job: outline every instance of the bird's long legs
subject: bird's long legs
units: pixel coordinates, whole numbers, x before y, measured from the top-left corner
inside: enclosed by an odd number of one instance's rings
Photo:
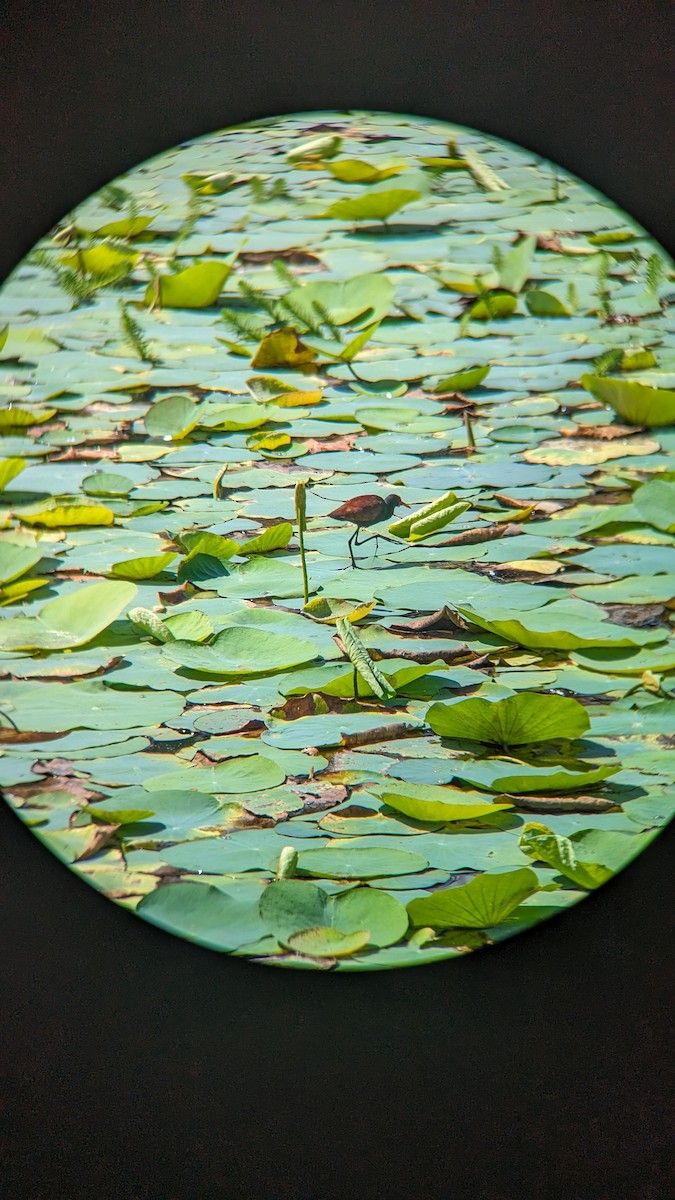
[[[376,543],[375,555],[379,554],[379,543],[380,539],[395,542],[395,539],[389,538],[384,534],[373,534],[359,542],[359,535],[361,532],[361,527],[357,526],[349,539],[348,544],[352,566],[356,569],[360,569],[354,557],[353,547],[363,546],[374,539]]]
[[[357,526],[348,541],[348,545],[351,562],[353,566],[356,570],[357,566],[353,550],[353,546],[358,545],[358,539],[359,527]]]

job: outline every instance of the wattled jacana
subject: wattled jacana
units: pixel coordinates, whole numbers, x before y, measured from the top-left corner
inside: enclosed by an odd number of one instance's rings
[[[374,494],[367,494],[351,498],[327,515],[333,519],[353,523],[356,527],[348,542],[349,551],[352,564],[356,568],[356,563],[353,551],[353,546],[358,545],[358,535],[361,528],[368,527],[390,517],[398,505],[409,507],[397,494],[382,496]]]

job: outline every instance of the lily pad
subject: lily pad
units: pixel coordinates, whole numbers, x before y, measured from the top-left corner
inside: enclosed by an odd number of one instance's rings
[[[442,736],[455,739],[491,743],[506,747],[553,740],[577,738],[590,728],[590,720],[584,707],[573,698],[551,695],[540,695],[529,692],[519,692],[515,695],[493,700],[479,696],[432,705],[427,714],[427,721],[435,732]]]
[[[508,919],[521,903],[539,889],[539,882],[534,871],[525,868],[499,874],[481,874],[467,884],[438,891],[428,897],[412,900],[407,907],[412,923],[417,926],[430,926],[437,929],[459,928],[464,929],[487,929]]]
[[[585,374],[581,376],[581,384],[598,399],[607,404],[626,422],[639,426],[666,426],[675,424],[675,391],[664,388],[659,388],[642,382],[622,380]]]

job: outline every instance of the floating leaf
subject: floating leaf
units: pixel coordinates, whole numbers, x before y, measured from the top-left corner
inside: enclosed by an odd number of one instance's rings
[[[510,801],[497,803],[489,802],[477,793],[464,792],[456,788],[419,784],[406,784],[393,781],[381,785],[381,798],[387,806],[416,820],[449,823],[455,821],[473,821],[509,809],[513,806]]]
[[[204,261],[176,273],[160,276],[149,284],[145,292],[144,301],[147,306],[157,303],[164,307],[175,308],[198,309],[213,306],[218,298],[233,266],[233,262]]]
[[[638,382],[584,374],[580,379],[582,386],[599,400],[608,405],[625,421],[632,425],[645,426],[666,426],[675,424],[675,391]]]
[[[167,440],[181,440],[198,424],[200,417],[200,411],[188,395],[176,394],[159,400],[150,407],[144,416],[144,422],[147,433],[152,437],[157,437]]]
[[[422,198],[421,192],[411,189],[390,189],[370,192],[352,199],[344,199],[334,202],[321,216],[326,218],[350,221],[361,221],[372,220],[385,222],[403,207]]]
[[[3,492],[9,483],[24,470],[26,464],[24,460],[20,458],[11,458],[9,459],[0,461],[0,492]]]
[[[486,929],[506,921],[524,900],[540,889],[536,874],[527,867],[517,870],[494,875],[485,873],[477,876],[467,884],[437,891],[433,895],[413,900],[407,906],[412,923],[417,927],[428,926],[437,929],[459,928],[476,929]]]
[[[11,406],[0,410],[0,431],[25,428],[47,422],[55,415],[57,409],[27,410],[19,407]]]
[[[429,390],[435,395],[440,394],[470,391],[479,386],[490,372],[491,364],[477,365],[459,370],[453,374],[444,378]]]
[[[404,936],[408,928],[408,915],[403,905],[396,899],[385,892],[371,887],[357,887],[334,897],[329,903],[329,909],[332,926],[344,934],[361,929],[368,930],[368,945],[381,947],[394,944]]]
[[[675,483],[655,479],[641,486],[635,494],[634,501],[635,508],[641,519],[655,528],[669,532],[675,531]]]
[[[334,626],[339,618],[344,618],[354,625],[366,617],[376,605],[375,601],[360,604],[347,600],[335,599],[325,596],[319,596],[311,600],[303,606],[303,611],[315,620]]]
[[[0,586],[17,579],[39,562],[42,557],[42,552],[38,549],[31,545],[24,545],[3,540],[0,543]]]
[[[114,514],[107,506],[92,504],[60,504],[56,503],[49,507],[34,511],[22,510],[20,517],[22,523],[32,525],[39,525],[49,528],[54,528],[86,526],[111,526],[114,521]]]
[[[137,581],[152,579],[161,573],[176,557],[175,552],[166,552],[158,555],[134,558],[113,563],[110,570],[110,574],[118,578]]]
[[[424,869],[429,865],[427,859],[418,854],[406,851],[359,847],[341,845],[333,846],[329,845],[321,849],[299,851],[298,870],[317,878],[336,879],[375,879],[379,876],[394,876],[412,874]]]
[[[224,629],[217,635],[212,644],[206,645],[179,640],[165,644],[162,650],[162,656],[166,661],[215,678],[220,675],[245,676],[286,669],[311,661],[317,657],[316,647],[310,641],[287,635],[266,631],[263,638],[258,629],[241,625]]]
[[[365,273],[340,282],[326,281],[313,281],[291,290],[285,297],[292,312],[295,301],[319,313],[326,312],[334,324],[341,325],[359,320],[366,323],[382,319],[388,312],[394,296],[394,285],[383,273]]]
[[[287,153],[287,159],[289,163],[295,163],[307,161],[330,159],[339,153],[343,139],[338,135],[328,135],[309,140]]]
[[[317,356],[316,352],[303,344],[294,328],[287,327],[276,331],[265,334],[251,362],[251,366],[255,369],[262,369],[274,367],[295,367],[313,362]]]
[[[96,230],[97,235],[104,237],[112,237],[132,239],[143,233],[152,224],[155,219],[152,215],[139,215],[132,217],[124,218],[104,224]]]
[[[198,943],[217,950],[236,950],[239,946],[255,940],[265,930],[255,902],[248,897],[244,900],[237,899],[235,892],[231,894],[209,884],[192,882],[177,882],[157,889],[142,898],[137,910],[146,920],[171,933],[177,933]]]
[[[457,604],[458,611],[481,627],[519,645],[537,648],[574,649],[585,647],[620,647],[665,640],[657,631],[638,630],[612,624],[597,617],[583,608],[573,608],[573,602],[558,601],[541,608],[525,614],[504,610],[488,614],[487,608],[479,611],[473,607]]]
[[[247,555],[263,554],[286,547],[292,536],[293,530],[292,524],[288,522],[280,522],[265,529],[263,533],[238,545],[237,554]]]
[[[261,754],[254,754],[228,759],[212,767],[191,767],[154,776],[144,780],[144,786],[150,793],[174,790],[194,790],[209,794],[234,794],[260,791],[283,783],[286,777],[284,770],[275,762]]]
[[[132,481],[124,475],[102,471],[97,471],[83,480],[82,489],[88,496],[115,497],[126,497],[134,485]]]
[[[524,298],[527,309],[532,315],[542,317],[558,317],[571,316],[573,311],[569,304],[553,293],[545,290],[535,288],[526,292]]]
[[[522,238],[505,256],[499,267],[499,279],[501,287],[513,293],[519,293],[528,279],[533,262],[537,243],[536,236],[529,235]]]
[[[298,953],[316,957],[340,958],[347,957],[365,948],[369,940],[369,932],[363,930],[348,934],[344,934],[332,927],[317,927],[302,931],[291,936],[288,941],[288,947]]]
[[[494,289],[487,292],[467,308],[467,317],[473,320],[486,321],[506,317],[515,312],[517,308],[518,298],[512,292]]]
[[[506,747],[553,740],[577,738],[590,728],[590,720],[584,707],[572,697],[520,692],[513,696],[495,700],[477,696],[432,705],[427,714],[427,721],[436,734],[449,738],[491,743]]]
[[[526,825],[519,841],[520,848],[532,859],[544,862],[558,871],[580,887],[594,889],[602,885],[633,858],[642,849],[643,841],[638,835],[609,830],[594,829],[576,832],[569,837],[555,834],[544,825],[532,823]]]
[[[262,893],[260,900],[260,912],[265,925],[281,943],[287,943],[290,936],[300,931],[323,925],[326,920],[328,898],[327,893],[313,883],[295,879],[280,879],[269,884]]]
[[[342,182],[352,182],[365,184],[381,182],[390,176],[398,174],[407,167],[405,163],[380,168],[364,160],[344,158],[327,164],[327,168],[331,175]]]
[[[455,765],[456,777],[481,789],[511,795],[554,792],[572,792],[595,785],[619,771],[619,766],[586,767],[582,765],[573,770],[560,766],[529,766],[519,762],[496,758],[470,762],[459,762]]]
[[[82,587],[48,602],[36,617],[12,617],[0,621],[0,648],[4,650],[44,650],[69,649],[87,643],[110,624],[130,603],[137,591],[133,583],[101,582]]]

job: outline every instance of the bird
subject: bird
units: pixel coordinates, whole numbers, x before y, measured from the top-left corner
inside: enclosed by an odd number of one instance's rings
[[[398,494],[391,494],[384,496],[373,494],[365,494],[350,499],[329,513],[328,516],[336,520],[353,523],[356,527],[348,542],[349,551],[352,564],[356,568],[356,563],[352,547],[358,544],[358,535],[361,528],[368,527],[390,517],[397,506],[409,507]]]

